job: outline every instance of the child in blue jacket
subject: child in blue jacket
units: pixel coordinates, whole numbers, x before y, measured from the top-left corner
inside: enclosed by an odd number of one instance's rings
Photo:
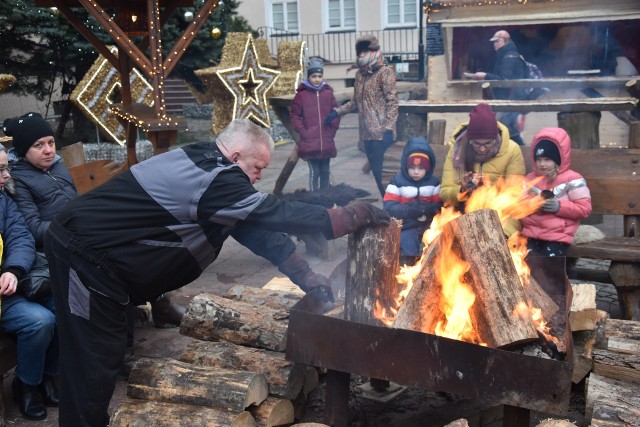
[[[392,216],[403,221],[401,236],[400,264],[414,265],[421,254],[421,242],[423,233],[428,229],[433,218],[443,204],[439,197],[440,187],[440,179],[433,175],[436,163],[435,154],[425,138],[418,137],[411,137],[404,149],[401,161],[401,171],[393,177],[385,191],[383,208]]]

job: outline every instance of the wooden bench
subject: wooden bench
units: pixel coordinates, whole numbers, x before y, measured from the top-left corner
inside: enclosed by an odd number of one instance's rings
[[[602,240],[571,246],[566,257],[575,258],[583,258],[612,261],[608,271],[585,269],[570,269],[569,274],[571,278],[611,283],[616,287],[625,318],[632,320],[640,320],[640,149],[573,149],[572,154],[572,169],[584,176],[587,181],[592,197],[592,215],[622,215],[625,230],[620,236],[608,236]],[[391,147],[386,153],[382,180],[386,182],[399,171],[400,158],[405,143],[401,142]],[[436,175],[442,178],[442,169],[450,146],[439,144],[431,144],[436,154]],[[530,147],[524,146],[522,150],[527,167],[527,171],[531,171]]]

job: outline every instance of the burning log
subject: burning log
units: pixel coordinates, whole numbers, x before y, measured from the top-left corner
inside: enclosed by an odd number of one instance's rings
[[[304,294],[273,290],[261,288],[256,288],[243,285],[237,285],[230,288],[225,297],[233,300],[255,305],[262,305],[277,310],[288,310],[300,300]]]
[[[305,367],[286,361],[283,353],[241,346],[222,341],[216,342],[195,341],[190,343],[181,356],[181,361],[199,366],[205,366],[259,373],[265,375],[269,388],[269,394],[286,399],[295,399],[302,389],[305,381],[306,373]]]
[[[528,282],[524,286],[524,290],[529,307],[533,307],[541,310],[543,319],[552,319],[554,315],[558,312],[559,308],[555,302],[533,277],[529,276]]]
[[[250,372],[234,371],[227,369],[195,366],[171,359],[158,359],[142,358],[135,363],[131,372],[127,389],[127,396],[134,398],[164,402],[204,406],[239,413],[252,404],[259,404],[268,397],[268,387],[266,379],[263,375]]]
[[[253,406],[248,409],[257,422],[260,427],[267,427],[289,425],[294,422],[294,408],[291,401],[274,397],[269,397],[258,406]]]
[[[374,325],[381,325],[380,321],[374,317],[374,304],[378,299],[385,303],[390,302],[395,297],[396,285],[396,278],[399,268],[400,240],[401,221],[392,219],[387,227],[366,227],[352,234],[349,238],[348,245],[345,299],[345,320]]]
[[[191,426],[216,426],[245,427],[257,427],[258,425],[252,415],[248,411],[243,411],[238,414],[222,410],[201,406],[168,403],[127,398],[118,407],[111,418],[109,426],[114,427],[145,427],[149,426],[160,427],[172,427],[180,425]]]
[[[221,339],[237,344],[277,351],[284,351],[286,347],[286,339],[288,319],[276,310],[236,301],[210,294],[201,294],[194,297],[187,309],[181,324],[180,330],[181,334],[202,340],[212,341]]]
[[[413,285],[392,326],[396,328],[410,329],[432,334],[449,326],[446,303],[442,296],[451,292],[449,301],[456,301],[470,295],[469,317],[462,328],[478,333],[471,341],[482,342],[493,348],[536,340],[538,335],[525,302],[526,297],[510,254],[497,213],[493,210],[485,209],[469,213],[451,221],[445,225],[439,237],[431,243],[423,259],[422,270]],[[441,273],[452,273],[451,280],[463,279],[464,283],[451,285]],[[469,267],[453,262],[456,257],[466,262]]]

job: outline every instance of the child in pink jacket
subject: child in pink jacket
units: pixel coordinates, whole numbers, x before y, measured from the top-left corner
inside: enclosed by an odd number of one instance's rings
[[[578,173],[571,169],[571,143],[569,135],[562,128],[544,128],[535,135],[531,145],[531,153],[533,160],[533,171],[525,177],[529,181],[543,177],[535,186],[532,191],[543,196],[546,200],[540,211],[522,219],[522,229],[521,234],[528,238],[529,255],[548,256],[564,256],[573,239],[581,219],[588,217],[592,209],[590,193],[585,179]]]

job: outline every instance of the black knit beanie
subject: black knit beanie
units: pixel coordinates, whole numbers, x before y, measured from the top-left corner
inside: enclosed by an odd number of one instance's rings
[[[13,146],[18,157],[24,157],[31,146],[38,140],[43,137],[55,135],[50,125],[44,120],[40,114],[31,112],[16,118],[6,119],[3,125],[3,131],[5,135],[13,137]]]
[[[558,148],[554,142],[550,140],[546,139],[542,139],[535,145],[534,154],[534,161],[541,157],[545,157],[550,159],[554,161],[558,166],[561,165],[561,157]]]

